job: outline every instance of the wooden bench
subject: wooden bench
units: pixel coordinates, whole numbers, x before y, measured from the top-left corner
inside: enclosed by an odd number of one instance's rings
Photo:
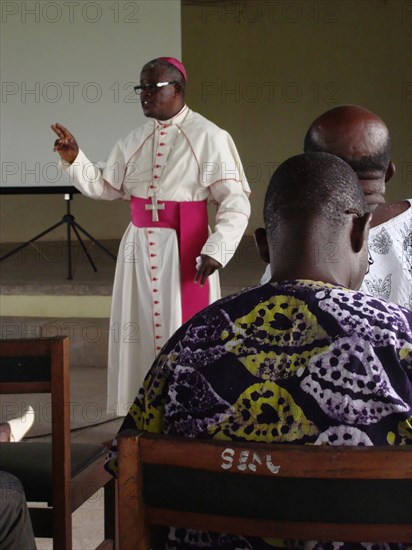
[[[121,550],[140,550],[161,547],[166,530],[150,529],[154,526],[171,526],[262,537],[289,538],[303,540],[365,542],[412,542],[412,447],[343,447],[300,445],[244,443],[183,438],[125,432],[118,438],[119,452],[119,537]]]
[[[0,340],[0,394],[51,393],[51,420],[52,436],[50,442],[36,442],[0,443],[0,470],[8,471],[20,479],[25,490],[34,531],[36,537],[53,537],[53,547],[59,550],[72,550],[72,513],[82,504],[103,487],[105,504],[105,530],[104,539],[98,547],[100,550],[113,548],[115,536],[115,481],[104,469],[104,463],[107,450],[103,445],[89,444],[71,444],[70,427],[70,408],[68,338],[64,337]],[[31,506],[30,502],[46,502],[48,506],[43,508]]]

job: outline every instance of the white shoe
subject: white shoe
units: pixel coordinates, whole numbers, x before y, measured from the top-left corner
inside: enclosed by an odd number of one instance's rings
[[[21,440],[33,425],[35,417],[34,410],[30,405],[21,417],[7,421],[10,427],[10,442],[17,442]]]

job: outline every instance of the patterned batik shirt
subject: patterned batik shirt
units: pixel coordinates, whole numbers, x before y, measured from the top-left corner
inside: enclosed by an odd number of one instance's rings
[[[257,286],[216,302],[195,316],[175,333],[162,350],[145,379],[144,385],[119,431],[131,428],[176,436],[205,437],[226,440],[305,444],[356,445],[412,445],[412,312],[392,303],[341,287],[312,281],[296,280]],[[347,544],[271,540],[170,528],[167,548],[183,550],[198,548],[240,549],[307,548],[348,548]],[[361,548],[405,548],[409,545],[365,544]],[[116,446],[115,442],[108,459],[108,469],[116,469]]]

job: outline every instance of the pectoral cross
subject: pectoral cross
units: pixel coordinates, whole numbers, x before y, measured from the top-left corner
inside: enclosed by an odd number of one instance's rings
[[[151,200],[151,204],[146,204],[145,206],[145,210],[151,210],[152,212],[152,220],[153,222],[157,222],[159,221],[158,210],[163,210],[165,209],[165,205],[164,203],[160,204],[157,202],[157,197],[152,195]]]

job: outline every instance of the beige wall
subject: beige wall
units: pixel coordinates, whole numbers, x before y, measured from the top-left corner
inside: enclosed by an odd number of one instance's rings
[[[310,122],[323,111],[342,103],[361,104],[379,114],[391,129],[393,140],[393,157],[398,169],[396,176],[388,187],[388,199],[393,200],[412,195],[412,53],[411,48],[412,0],[254,0],[219,3],[184,3],[182,7],[182,39],[183,59],[189,75],[188,100],[190,106],[229,131],[235,139],[253,190],[252,217],[247,233],[260,224],[264,193],[274,166],[289,156],[300,152],[305,131]],[[44,196],[1,197],[1,241],[20,241],[32,236],[60,218],[65,208],[62,197]],[[128,222],[128,208],[126,204],[97,202],[76,195],[72,205],[76,219],[98,238],[119,238]],[[48,238],[65,238],[63,230]]]
[[[182,7],[182,46],[183,58],[189,75],[188,104],[230,132],[235,140],[252,187],[252,216],[248,232],[261,223],[264,193],[275,164],[302,151],[303,140],[307,127],[316,116],[336,105],[346,103],[360,104],[377,113],[384,119],[392,132],[394,160],[397,166],[397,174],[388,187],[388,200],[412,197],[412,1],[382,0],[275,0],[248,0]]]
[[[66,212],[66,205],[63,195],[1,195],[0,200],[0,242],[20,242],[28,240],[58,222]],[[107,201],[94,201],[79,194],[75,194],[70,204],[71,212],[77,222],[88,232],[98,239],[116,239],[121,237],[129,221],[129,207],[128,202],[122,201],[111,202]],[[66,226],[64,225],[45,236],[42,240],[64,240],[66,236]]]

